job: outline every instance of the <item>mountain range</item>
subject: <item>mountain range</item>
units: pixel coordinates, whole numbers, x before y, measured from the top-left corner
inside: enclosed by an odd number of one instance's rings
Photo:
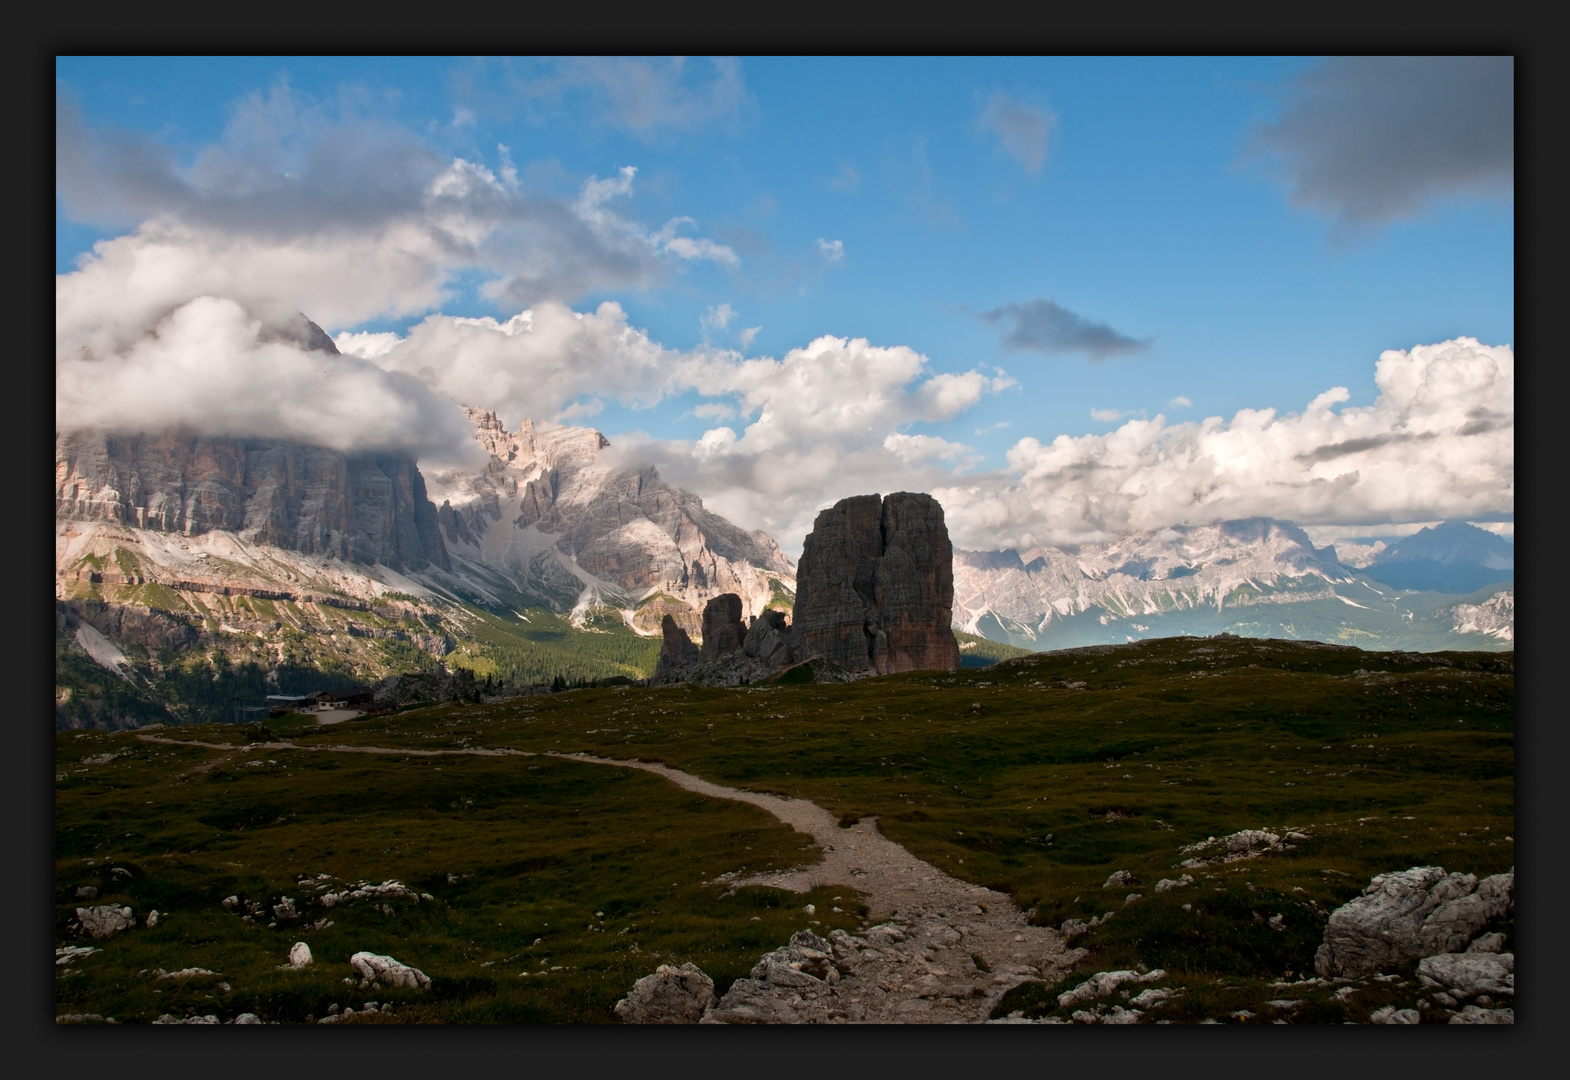
[[[147,685],[183,674],[189,692],[216,701],[197,670],[220,663],[250,690],[373,679],[439,659],[490,678],[518,681],[646,676],[653,668],[665,615],[700,639],[702,609],[714,595],[736,593],[746,619],[793,605],[797,569],[770,535],[746,530],[705,508],[700,497],[665,482],[653,467],[622,460],[598,430],[526,420],[510,432],[494,412],[467,410],[486,462],[479,469],[422,471],[412,457],[391,452],[351,454],[284,440],[212,437],[178,430],[146,435],[63,430],[56,440],[56,576],[58,663],[61,695],[90,691],[91,671]],[[1095,546],[954,552],[954,628],[977,657],[994,644],[1037,650],[1187,633],[1302,638],[1386,648],[1512,648],[1513,639],[1513,545],[1464,522],[1447,522],[1391,543],[1318,547],[1289,521],[1253,519],[1147,531]]]
[[[1139,532],[1110,543],[1067,548],[1039,547],[1025,551],[955,551],[955,626],[999,642],[1040,650],[1181,634],[1235,633],[1244,636],[1312,639],[1383,648],[1499,648],[1513,641],[1513,545],[1465,521],[1430,526],[1390,547],[1363,545],[1357,567],[1342,560],[1335,545],[1316,547],[1300,526],[1272,519],[1253,519]]]

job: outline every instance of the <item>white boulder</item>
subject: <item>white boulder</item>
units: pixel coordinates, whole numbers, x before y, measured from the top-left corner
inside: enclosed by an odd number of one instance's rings
[[[290,949],[288,955],[288,966],[296,969],[310,965],[314,962],[311,950],[306,942],[296,942]]]
[[[1479,881],[1472,874],[1446,873],[1442,867],[1415,867],[1374,877],[1362,895],[1332,912],[1315,959],[1315,970],[1320,976],[1358,978],[1377,972],[1397,969],[1422,957],[1461,951],[1490,920],[1513,910],[1513,871]]]
[[[654,973],[637,980],[626,997],[615,1003],[614,1013],[623,1023],[644,1024],[694,1024],[700,1021],[714,999],[714,985],[712,979],[694,964],[687,962],[678,967],[661,964]]]
[[[87,908],[76,908],[76,915],[81,928],[95,938],[101,938],[135,926],[132,908],[113,905],[104,905]]]

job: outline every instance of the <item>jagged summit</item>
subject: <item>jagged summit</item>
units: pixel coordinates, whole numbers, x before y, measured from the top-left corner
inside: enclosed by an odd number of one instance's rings
[[[455,559],[504,574],[522,591],[559,610],[583,610],[596,603],[624,609],[632,626],[644,634],[658,634],[662,618],[669,614],[693,636],[701,635],[700,612],[711,597],[730,592],[741,597],[745,616],[755,616],[772,603],[788,602],[794,591],[795,571],[789,560],[766,532],[744,530],[704,507],[700,497],[665,482],[651,465],[626,465],[601,453],[611,445],[599,431],[525,420],[510,433],[493,412],[473,407],[466,410],[490,459],[481,471],[434,471],[429,479],[444,534]]]

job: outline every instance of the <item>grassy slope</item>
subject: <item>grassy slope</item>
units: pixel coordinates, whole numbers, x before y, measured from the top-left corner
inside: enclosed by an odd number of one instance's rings
[[[833,892],[796,897],[768,889],[746,888],[733,896],[700,883],[728,871],[775,869],[812,858],[809,841],[752,806],[695,796],[643,773],[550,760],[478,758],[400,759],[279,752],[223,761],[203,774],[191,770],[225,756],[220,752],[150,745],[119,734],[73,733],[60,736],[57,760],[57,939],[78,944],[69,930],[77,903],[118,903],[162,913],[159,925],[91,943],[105,950],[59,971],[57,1001],[61,1013],[95,1013],[129,1021],[214,1012],[225,1019],[247,1010],[284,1023],[325,1016],[331,1003],[359,1007],[367,998],[398,1003],[393,1017],[406,1022],[610,1022],[612,1004],[660,962],[695,961],[724,987],[808,921],[801,905],[816,901],[820,930],[856,924],[854,914],[831,914]],[[345,986],[351,953],[362,949],[396,956],[433,976],[432,992],[360,990]],[[325,909],[303,902],[315,894],[299,877],[326,873],[335,883],[397,879],[437,898],[425,902],[360,900]],[[220,905],[231,894],[270,906],[287,894],[304,913],[300,920],[245,919]],[[297,940],[309,942],[317,962],[305,971],[276,970]],[[466,717],[444,714],[426,725],[455,736],[476,730]],[[196,966],[218,974],[186,980],[158,980],[147,972]],[[240,741],[233,727],[183,730],[181,734]],[[101,889],[96,900],[75,899],[83,884]],[[83,765],[82,758],[117,753],[109,763]]]
[[[335,741],[421,746],[471,743],[657,759],[719,782],[805,796],[842,815],[878,814],[884,832],[955,876],[1008,891],[1045,923],[1117,910],[1118,917],[1075,941],[1093,949],[1083,971],[1138,964],[1167,967],[1188,991],[1172,1015],[1194,1020],[1282,995],[1269,981],[1309,971],[1328,911],[1352,898],[1376,873],[1426,863],[1483,875],[1513,866],[1513,656],[1492,654],[1386,654],[1296,643],[1229,639],[1176,639],[1031,656],[953,675],[913,674],[832,686],[586,690],[489,706],[363,721],[331,732]],[[1292,851],[1193,872],[1195,885],[1156,895],[1157,879],[1178,876],[1181,846],[1246,828],[1301,829],[1311,836]],[[1346,1003],[1306,990],[1286,992],[1312,1001],[1300,1019],[1360,1019],[1396,992],[1374,984]],[[1007,1007],[1041,1011],[1055,1004],[1039,983],[1011,994]],[[1126,890],[1101,887],[1112,870],[1130,870],[1140,883]],[[339,873],[373,878],[382,871],[345,866]],[[365,766],[391,779],[407,766]],[[1272,931],[1265,920],[1278,913],[1286,928]],[[369,801],[390,806],[385,786]],[[1144,897],[1122,910],[1128,890]]]

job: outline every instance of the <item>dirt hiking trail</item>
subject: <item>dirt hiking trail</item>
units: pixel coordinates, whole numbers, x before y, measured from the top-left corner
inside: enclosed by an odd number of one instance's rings
[[[983,1023],[1004,992],[1032,978],[1056,981],[1084,956],[1052,928],[1031,926],[1009,895],[955,879],[884,836],[872,817],[843,829],[831,813],[810,801],[727,787],[658,763],[561,753],[537,753],[503,748],[423,749],[336,745],[303,746],[283,740],[242,746],[138,734],[142,741],[241,752],[290,750],[411,756],[495,756],[550,757],[567,761],[644,770],[696,794],[754,804],[796,830],[810,835],[823,851],[819,862],[787,871],[728,879],[732,889],[759,884],[802,894],[819,886],[842,886],[863,894],[873,925],[860,937],[837,931],[832,937],[837,978],[806,980],[807,986],[760,986],[742,1008],[729,1010],[731,1021],[774,1023]]]

